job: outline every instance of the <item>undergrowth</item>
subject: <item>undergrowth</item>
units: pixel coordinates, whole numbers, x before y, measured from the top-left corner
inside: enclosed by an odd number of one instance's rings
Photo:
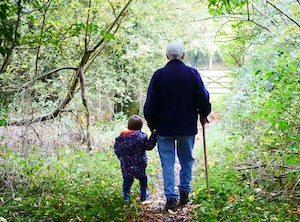
[[[129,205],[124,203],[122,192],[122,177],[119,165],[119,161],[113,152],[112,145],[114,138],[126,126],[125,119],[121,121],[112,122],[102,129],[101,141],[106,149],[101,149],[89,154],[79,148],[73,149],[66,145],[60,147],[57,151],[46,153],[44,148],[33,147],[24,154],[7,146],[2,146],[0,152],[0,221],[139,221],[139,185],[135,182],[132,188],[132,201]],[[205,179],[205,173],[203,161],[203,151],[201,133],[201,128],[196,138],[195,151],[195,173],[193,181],[193,191],[191,195],[193,203],[190,213],[195,221],[288,221],[295,222],[300,220],[300,204],[292,195],[288,196],[275,195],[271,192],[263,192],[267,187],[259,187],[252,182],[256,172],[250,170],[238,171],[237,166],[242,151],[230,133],[224,130],[222,124],[212,121],[207,128],[207,148],[209,171],[210,195],[207,194]],[[149,157],[147,171],[150,179],[149,184],[151,194],[156,192],[155,181],[162,179],[157,176],[161,173],[159,157],[156,148],[148,153]],[[214,107],[222,109],[223,104]],[[144,130],[149,134],[145,125]]]
[[[300,220],[300,203],[294,200],[292,195],[288,197],[278,196],[272,196],[272,192],[269,196],[262,195],[262,189],[256,187],[243,172],[237,171],[236,159],[237,157],[237,152],[234,141],[230,140],[231,136],[223,131],[221,124],[217,124],[211,124],[207,137],[207,148],[210,194],[207,193],[205,175],[205,170],[203,162],[203,149],[196,150],[196,155],[201,156],[199,168],[195,176],[193,198],[195,208],[191,213],[196,221],[285,221],[291,221],[295,222]]]
[[[60,150],[57,156],[46,156],[42,154],[30,154],[26,157],[13,151],[6,149],[2,155],[1,166],[2,175],[0,179],[1,190],[0,207],[0,217],[4,218],[8,221],[125,221],[135,217],[136,208],[139,203],[134,201],[132,205],[124,205],[121,192],[121,176],[119,170],[119,162],[111,151],[88,154],[84,151],[75,151],[68,149]]]

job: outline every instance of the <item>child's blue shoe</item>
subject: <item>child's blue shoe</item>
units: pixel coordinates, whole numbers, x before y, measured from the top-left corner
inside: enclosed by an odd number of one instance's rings
[[[129,193],[125,193],[124,191],[124,200],[125,202],[129,202],[130,196],[130,194]]]
[[[140,201],[144,201],[148,199],[150,195],[149,191],[145,190],[147,189],[142,189],[140,195]]]

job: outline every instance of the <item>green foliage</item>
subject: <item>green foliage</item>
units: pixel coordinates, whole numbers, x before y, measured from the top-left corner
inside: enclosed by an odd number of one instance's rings
[[[0,102],[0,127],[5,126],[3,127],[7,126],[8,115],[8,111],[7,107],[2,106]],[[1,103],[1,99],[0,101]]]
[[[55,0],[46,2],[40,1],[23,1],[20,12],[17,6],[12,7],[16,2],[8,0],[2,3],[6,18],[1,24],[9,20],[13,30],[18,30],[19,36],[17,36],[19,47],[12,47],[13,43],[5,41],[6,46],[13,50],[5,63],[1,64],[2,68],[0,73],[1,97],[4,103],[10,105],[11,110],[15,110],[26,113],[31,112],[37,115],[50,112],[60,104],[68,92],[70,84],[73,79],[74,71],[85,52],[92,50],[95,45],[103,39],[104,43],[115,39],[115,30],[108,30],[107,28],[114,20],[116,15],[124,5],[124,2],[117,1],[91,1],[90,7],[86,2],[78,1],[71,1],[63,2]],[[97,69],[89,70],[93,77],[91,83],[99,76],[95,75]],[[59,71],[53,71],[64,67],[68,67]],[[6,5],[10,5],[9,10],[6,10]],[[73,105],[77,107],[80,100]],[[91,95],[95,94],[92,90]],[[19,23],[15,22],[19,19]],[[9,30],[7,26],[5,29]]]
[[[18,6],[13,2],[7,1],[9,0],[5,0],[0,2],[0,53],[4,59],[5,55],[10,55],[12,52],[12,46],[13,44],[17,44],[18,42],[19,33],[15,31],[15,26],[16,20],[13,16],[13,14],[17,13],[18,9]]]
[[[236,8],[240,8],[244,6],[247,2],[246,0],[210,0],[208,1],[209,13],[212,15],[217,15],[222,14],[227,12],[231,12],[235,10]]]
[[[239,157],[236,155],[239,151],[236,146],[235,141],[230,139],[230,134],[223,130],[224,125],[220,124],[211,124],[207,135],[208,159],[209,171],[210,195],[208,195],[206,187],[204,167],[201,163],[201,169],[196,171],[197,173],[193,185],[193,191],[192,195],[194,206],[194,210],[190,213],[196,221],[285,221],[299,221],[298,204],[293,200],[293,196],[276,198],[271,195],[264,197],[262,188],[256,188],[255,185],[248,181],[247,174],[243,171],[236,171],[236,164]],[[198,156],[203,152],[201,148],[196,155]]]
[[[247,53],[247,59],[242,67],[236,70],[236,80],[233,93],[228,99],[228,105],[225,114],[225,124],[226,128],[232,135],[231,139],[236,142],[237,151],[235,155],[243,166],[249,166],[253,170],[246,171],[245,176],[250,183],[262,188],[265,195],[272,191],[277,192],[281,191],[287,196],[291,193],[297,197],[299,196],[299,191],[297,185],[299,178],[299,170],[297,166],[300,160],[299,121],[299,109],[300,105],[299,95],[300,87],[299,82],[300,70],[299,50],[295,46],[299,44],[299,32],[295,31],[295,26],[283,23],[272,33],[261,32],[256,34],[255,42],[252,38],[246,39],[245,44],[256,44]],[[237,32],[239,37],[242,33]]]
[[[293,202],[291,198],[267,199],[259,195],[254,189],[244,182],[241,175],[237,174],[235,170],[221,164],[221,165],[210,169],[211,194],[209,196],[204,185],[196,190],[193,195],[194,203],[197,207],[194,213],[194,218],[198,221],[276,221],[299,221],[299,216],[297,212],[298,206]],[[202,181],[205,183],[203,178]]]
[[[132,205],[128,206],[124,205],[123,198],[121,191],[121,173],[119,167],[119,162],[111,150],[105,153],[95,153],[91,155],[83,151],[73,151],[69,149],[63,149],[58,152],[56,156],[46,156],[41,154],[37,154],[37,150],[25,157],[13,151],[6,149],[3,156],[5,162],[0,166],[4,171],[0,181],[1,187],[5,181],[8,189],[13,189],[14,193],[0,191],[5,194],[1,196],[1,203],[0,215],[10,221],[37,221],[41,220],[64,221],[76,220],[91,221],[124,221],[135,215],[135,209]]]

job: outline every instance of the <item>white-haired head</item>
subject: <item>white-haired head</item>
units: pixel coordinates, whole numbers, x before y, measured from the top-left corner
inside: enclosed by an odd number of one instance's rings
[[[166,52],[167,58],[170,60],[177,59],[182,60],[184,56],[184,50],[183,45],[179,42],[171,42],[167,47]]]

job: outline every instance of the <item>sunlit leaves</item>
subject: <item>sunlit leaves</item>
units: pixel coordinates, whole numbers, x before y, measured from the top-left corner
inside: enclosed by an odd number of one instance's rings
[[[104,30],[101,30],[100,33],[102,37],[103,35],[104,40],[107,41],[112,40],[110,39],[115,39],[115,36],[109,32]]]
[[[213,15],[217,15],[228,12],[233,12],[235,8],[242,7],[248,2],[245,0],[209,0],[209,6],[208,4],[210,14]]]

